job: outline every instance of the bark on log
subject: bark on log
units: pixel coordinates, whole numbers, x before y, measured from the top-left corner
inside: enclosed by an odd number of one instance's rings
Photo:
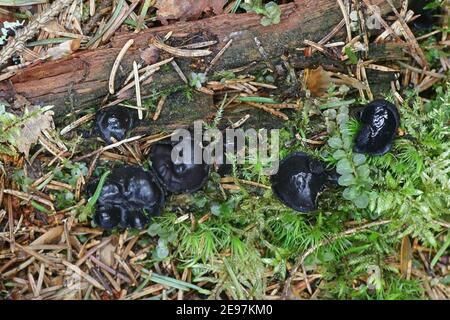
[[[148,47],[149,40],[156,35],[162,36],[173,30],[172,40],[181,37],[185,40],[194,35],[207,39],[217,40],[218,44],[213,47],[213,54],[203,59],[175,58],[186,76],[192,71],[202,72],[219,50],[232,38],[234,43],[226,51],[210,73],[216,70],[225,70],[247,65],[254,62],[260,66],[280,64],[282,55],[287,53],[293,66],[304,68],[316,64],[320,61],[332,67],[339,68],[339,63],[325,58],[316,53],[312,58],[306,58],[295,49],[303,46],[304,39],[318,41],[331,31],[343,18],[336,0],[297,0],[297,2],[281,6],[282,12],[281,23],[265,27],[260,24],[260,16],[255,14],[223,15],[192,22],[181,22],[171,25],[154,28],[137,33],[116,34],[109,47],[77,53],[66,59],[47,62],[25,68],[16,75],[0,84],[0,98],[13,99],[17,94],[23,96],[34,104],[52,104],[57,115],[64,115],[71,111],[99,105],[108,93],[108,79],[115,58],[127,39],[134,39],[134,45],[130,48],[122,62],[116,77],[115,87],[119,88],[132,69],[132,61],[142,62],[140,55],[142,49]],[[166,102],[159,120],[154,123],[155,128],[173,127],[183,124],[188,124],[198,119],[204,119],[215,113],[212,98],[206,95],[198,94],[192,103],[188,103],[182,94],[177,94]],[[148,95],[156,90],[162,90],[183,84],[177,73],[171,68],[164,68],[155,74],[152,84],[141,86],[142,95]],[[372,0],[372,4],[380,6],[382,14],[390,12],[390,7],[385,0]],[[262,56],[255,42],[255,36],[267,54],[266,59]],[[263,120],[255,119],[261,126],[267,117],[264,112],[256,111]]]

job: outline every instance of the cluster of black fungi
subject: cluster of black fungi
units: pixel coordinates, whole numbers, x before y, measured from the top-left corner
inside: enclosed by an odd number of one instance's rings
[[[124,166],[115,168],[107,178],[99,196],[94,220],[99,227],[109,229],[119,226],[123,228],[129,227],[143,229],[152,216],[159,216],[163,210],[166,194],[193,193],[202,188],[208,180],[211,166],[206,164],[198,164],[174,163],[171,158],[172,149],[180,142],[165,140],[152,146],[149,157],[151,165],[149,172],[138,166]],[[294,152],[281,161],[278,172],[271,177],[273,193],[288,207],[301,212],[310,212],[317,209],[317,198],[327,185],[336,185],[338,176],[334,170],[328,170],[324,163],[302,152]],[[375,156],[384,154],[390,151],[400,123],[400,116],[394,104],[384,100],[374,100],[356,114],[362,126],[354,141],[354,152]],[[113,107],[99,111],[96,118],[96,131],[107,142],[124,139],[136,123],[137,119],[135,113],[126,108]],[[229,164],[218,168],[219,173],[229,172]],[[195,143],[192,139],[190,145],[193,151]]]

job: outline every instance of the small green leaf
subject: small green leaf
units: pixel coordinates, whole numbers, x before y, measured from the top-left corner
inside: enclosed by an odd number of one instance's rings
[[[264,18],[261,18],[260,22],[262,26],[268,26],[272,24],[272,23],[271,19],[267,17],[262,17]]]
[[[348,122],[349,118],[348,114],[342,113],[340,113],[338,114],[336,119],[339,125],[346,124]]]
[[[349,186],[353,184],[355,184],[355,176],[354,178],[353,174],[349,173],[349,174],[342,175],[338,180],[338,184],[342,186]]]
[[[361,209],[367,208],[367,207],[369,203],[369,198],[367,194],[366,193],[362,193],[362,194],[355,198],[353,201],[356,206]]]
[[[168,248],[165,246],[158,246],[156,249],[156,254],[157,258],[162,260],[164,259],[168,256],[169,252]]]
[[[149,226],[147,231],[149,235],[153,237],[157,235],[161,232],[161,225],[157,223],[154,223]]]
[[[323,112],[324,117],[325,117],[331,120],[335,119],[337,115],[337,113],[335,109],[328,109]]]
[[[338,149],[342,148],[342,141],[339,137],[335,136],[332,136],[328,141],[328,143],[331,148]]]
[[[356,172],[358,176],[364,179],[365,178],[369,177],[370,173],[370,167],[366,164],[365,164],[356,168]]]
[[[332,156],[335,160],[339,160],[346,157],[347,155],[345,151],[341,149],[339,149],[335,151]]]
[[[346,158],[340,159],[336,166],[336,171],[341,175],[349,174],[353,172],[353,170],[350,161]]]
[[[221,205],[217,203],[215,203],[211,205],[211,213],[216,216],[220,216],[221,214]]]
[[[352,201],[358,197],[359,196],[359,192],[357,188],[355,187],[347,187],[343,192],[343,197],[348,200]]]
[[[272,24],[277,24],[280,22],[281,14],[281,10],[277,3],[276,3],[272,1],[265,5],[266,15],[270,20]]]
[[[350,137],[347,133],[346,133],[342,135],[343,139],[343,148],[346,150],[350,150],[352,145],[352,141]]]
[[[359,166],[366,162],[366,156],[362,154],[354,154],[353,159],[353,163],[354,161],[355,166]]]
[[[341,114],[345,114],[348,115],[349,111],[348,105],[350,104],[347,103],[345,104],[340,105],[339,109],[339,113]],[[347,102],[352,102],[352,101],[354,102],[355,100],[350,100]]]
[[[251,5],[247,3],[241,3],[240,6],[242,9],[246,10],[246,12],[252,12],[253,10]]]
[[[346,47],[345,50],[344,49],[346,55],[348,56],[349,60],[349,64],[357,64],[358,62],[358,58],[354,51],[349,47]]]

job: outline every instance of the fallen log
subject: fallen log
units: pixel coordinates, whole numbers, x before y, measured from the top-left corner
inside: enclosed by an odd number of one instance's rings
[[[53,105],[57,116],[65,115],[71,112],[91,107],[97,108],[105,103],[108,92],[108,81],[115,58],[125,43],[130,39],[134,39],[134,43],[127,52],[116,75],[115,87],[120,88],[132,69],[133,61],[143,63],[142,50],[148,47],[151,40],[156,36],[163,37],[169,32],[173,32],[170,41],[179,42],[194,38],[194,42],[210,40],[216,40],[218,44],[212,47],[213,53],[207,57],[199,58],[175,58],[178,64],[185,75],[195,72],[204,72],[214,57],[231,38],[233,42],[213,67],[209,74],[213,74],[215,70],[227,70],[252,64],[252,70],[283,66],[281,59],[283,55],[289,57],[289,63],[296,68],[305,68],[322,63],[330,69],[345,70],[344,64],[317,53],[310,57],[306,57],[296,49],[304,46],[304,39],[318,41],[330,32],[343,18],[336,0],[297,0],[297,2],[281,5],[282,15],[280,24],[265,27],[260,24],[260,16],[253,14],[223,15],[192,22],[182,22],[150,29],[137,33],[125,33],[116,35],[108,47],[78,52],[65,59],[40,63],[25,68],[9,79],[0,83],[0,97],[12,101],[18,94],[34,104]],[[178,92],[169,97],[157,121],[153,122],[153,131],[191,123],[196,120],[211,117],[216,111],[212,96],[196,93],[192,102],[188,101],[182,93]],[[169,65],[155,74],[151,83],[141,86],[142,96],[148,96],[155,92],[185,85],[176,71]],[[371,0],[373,4],[379,6],[383,15],[390,11],[390,6],[383,0]],[[257,123],[261,126],[269,121],[265,112],[255,111]],[[381,46],[378,50],[385,59],[395,59]],[[382,78],[376,86],[384,86],[387,82]],[[171,56],[160,50],[160,58]],[[340,33],[340,37],[345,36],[345,26]],[[239,118],[243,114],[236,114],[235,119]],[[116,99],[109,97],[109,102]]]

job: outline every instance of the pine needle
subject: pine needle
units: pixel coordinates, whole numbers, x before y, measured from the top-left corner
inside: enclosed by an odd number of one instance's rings
[[[57,15],[66,7],[73,3],[74,0],[61,0],[53,2],[51,6],[45,11],[40,14],[26,26],[24,28],[17,31],[16,37],[5,46],[3,48],[0,52],[0,66],[4,64],[14,54],[20,52],[24,50],[26,41],[30,39],[38,33],[40,29],[50,21]]]

